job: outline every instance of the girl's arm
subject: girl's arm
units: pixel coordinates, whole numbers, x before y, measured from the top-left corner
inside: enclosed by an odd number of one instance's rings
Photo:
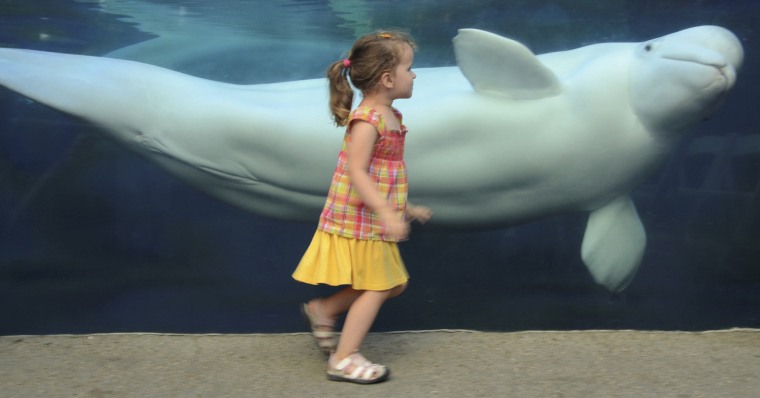
[[[374,126],[367,122],[358,120],[353,122],[350,128],[351,140],[348,150],[347,158],[348,174],[362,201],[374,212],[378,215],[385,228],[385,235],[398,239],[407,239],[409,227],[391,208],[385,199],[381,196],[368,172],[372,153],[378,134]]]
[[[418,206],[407,202],[407,208],[406,212],[408,221],[412,221],[416,220],[424,224],[430,219],[432,215],[432,211],[428,208],[424,206]]]

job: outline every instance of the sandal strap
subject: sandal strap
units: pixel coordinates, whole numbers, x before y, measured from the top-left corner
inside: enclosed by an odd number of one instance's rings
[[[342,371],[349,365],[353,364],[356,366],[362,365],[367,362],[361,354],[357,353],[354,353],[339,361],[334,368],[334,369]]]
[[[385,372],[385,366],[370,362],[359,353],[353,353],[339,362],[334,368],[335,369],[342,372],[350,379],[358,379],[369,380],[375,377],[382,376]],[[346,374],[345,370],[349,365],[353,365],[354,369],[350,374]]]
[[[336,332],[331,331],[317,330],[313,330],[312,332],[314,336],[315,337],[321,339],[334,338],[332,337],[336,336]]]
[[[312,334],[315,340],[320,349],[323,349],[327,354],[331,350],[336,347],[336,338],[338,334],[334,332],[320,331],[313,331]]]
[[[372,364],[371,366],[365,367],[359,366],[351,373],[350,377],[357,379],[369,380],[374,377],[378,377],[382,375],[384,366],[376,364]]]
[[[319,349],[325,354],[329,354],[337,345],[337,338],[340,334],[334,331],[334,326],[335,322],[328,319],[319,319],[315,311],[311,311],[309,303],[304,303],[301,308],[302,312],[309,324],[311,331],[311,333]]]

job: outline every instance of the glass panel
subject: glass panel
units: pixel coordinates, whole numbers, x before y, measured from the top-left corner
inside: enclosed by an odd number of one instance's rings
[[[756,20],[760,4],[747,0],[729,2],[628,0],[584,1],[354,1],[41,0],[8,0],[0,2],[0,46],[140,61],[202,78],[240,86],[322,78],[327,65],[346,56],[355,37],[378,28],[399,27],[412,33],[418,45],[414,68],[420,75],[428,68],[456,65],[451,41],[459,28],[478,28],[517,40],[539,55],[599,43],[641,42],[698,25],[718,25],[730,29],[741,41],[747,56],[733,91],[719,110],[675,142],[663,159],[655,162],[631,195],[648,237],[640,269],[626,289],[614,294],[593,280],[580,255],[589,212],[566,208],[561,190],[546,190],[559,215],[548,205],[538,214],[520,214],[513,226],[504,221],[444,224],[414,225],[411,239],[400,247],[411,276],[409,290],[387,304],[372,330],[455,329],[503,330],[615,328],[689,330],[759,326],[760,259],[760,114],[754,109],[755,89],[759,87]],[[104,134],[102,128],[0,86],[0,319],[0,334],[81,333],[135,331],[170,332],[302,332],[298,303],[334,289],[301,285],[290,278],[316,227],[316,217],[295,223],[262,211],[253,213],[208,194],[181,177],[181,165],[139,153]],[[424,150],[413,150],[415,129],[442,119],[445,125],[457,125],[420,86],[413,98],[395,103],[403,113],[415,101],[429,101],[431,107],[417,123],[410,112],[407,160],[410,166],[411,200],[435,183],[450,186],[456,211],[478,218],[492,206],[500,181],[476,175],[417,180],[412,155],[447,150],[444,138]],[[451,162],[479,162],[476,127],[459,123],[471,143],[451,151]],[[282,142],[283,151],[311,156],[324,148],[332,166],[340,146],[306,147],[300,142]],[[288,187],[287,159],[275,153],[268,164],[274,185]],[[563,182],[579,190],[588,189],[613,169],[601,164],[584,179]],[[504,157],[522,157],[537,170],[545,164],[526,147],[504,148]],[[92,97],[112,87],[106,85],[78,90],[61,102]],[[147,125],[159,129],[141,103],[123,104],[143,116]],[[94,67],[81,75],[83,83],[105,72]],[[277,111],[265,103],[249,111],[254,115]],[[198,183],[202,187],[226,183],[218,175]],[[324,181],[313,181],[315,192],[326,191],[331,167]],[[579,118],[590,110],[575,101]],[[297,112],[277,125],[286,126],[299,116]],[[618,161],[638,163],[640,153]],[[239,151],[244,159],[247,140],[240,140]],[[23,82],[26,88],[36,84],[39,75]],[[481,188],[471,187],[483,177]]]

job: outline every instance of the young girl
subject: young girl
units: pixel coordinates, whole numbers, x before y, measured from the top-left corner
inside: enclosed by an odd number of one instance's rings
[[[399,253],[397,242],[406,239],[409,232],[409,222],[415,219],[425,223],[432,215],[428,208],[407,204],[407,175],[403,155],[406,131],[400,112],[391,106],[395,99],[411,97],[415,74],[411,70],[414,54],[414,44],[409,36],[400,32],[384,31],[363,36],[356,41],[347,59],[333,63],[326,72],[330,83],[330,108],[337,126],[346,126],[346,131],[327,199],[319,221],[318,230],[293,275],[296,280],[310,284],[349,285],[330,297],[312,300],[302,306],[303,313],[308,320],[314,337],[320,349],[329,354],[327,377],[331,380],[368,384],[386,380],[391,372],[387,367],[369,362],[358,351],[384,301],[405,291],[408,275]],[[351,112],[353,93],[350,83],[362,92],[363,98],[358,107]],[[339,342],[333,328],[337,317],[347,311]]]

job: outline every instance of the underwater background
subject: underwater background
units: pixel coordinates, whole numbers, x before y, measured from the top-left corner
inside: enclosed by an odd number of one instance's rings
[[[408,292],[384,306],[373,330],[471,329],[507,331],[524,330],[616,329],[698,330],[734,327],[760,327],[760,116],[756,103],[760,81],[758,1],[654,0],[536,1],[386,1],[0,0],[0,46],[134,59],[213,80],[250,84],[322,77],[327,64],[344,57],[356,36],[378,28],[399,27],[408,30],[419,44],[414,67],[455,65],[451,42],[458,28],[479,28],[521,41],[538,54],[603,42],[639,42],[698,25],[720,25],[733,31],[744,44],[745,62],[732,93],[722,108],[685,138],[662,169],[632,194],[648,235],[648,246],[639,272],[627,290],[612,294],[593,282],[579,256],[587,213],[567,214],[501,230],[454,231],[414,225],[411,240],[400,246],[411,277]],[[0,87],[0,334],[38,334],[114,332],[208,332],[231,333],[304,331],[297,304],[332,289],[297,284],[290,276],[317,224],[280,221],[247,213],[198,191],[98,133],[94,127]]]

